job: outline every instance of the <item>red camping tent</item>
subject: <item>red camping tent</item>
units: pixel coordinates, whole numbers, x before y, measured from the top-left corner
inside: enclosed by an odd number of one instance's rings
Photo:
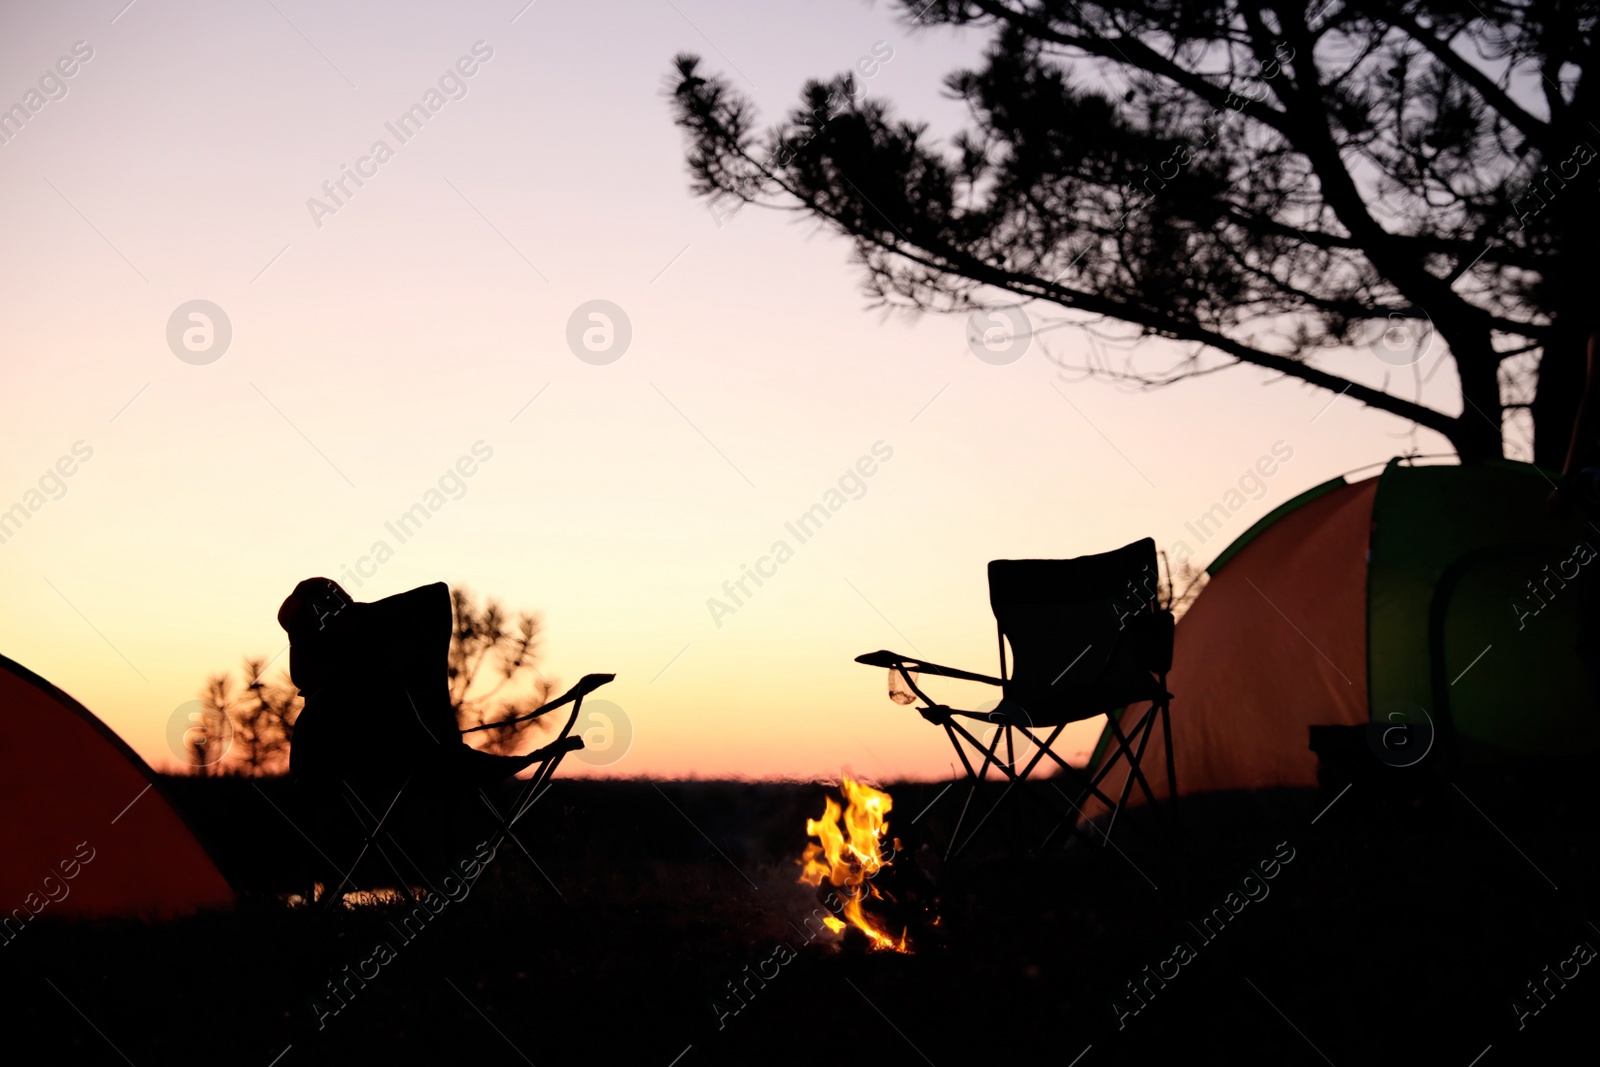
[[[73,698],[11,660],[0,655],[0,885],[0,943],[13,939],[37,915],[161,917],[232,905],[233,890],[187,824],[162,793],[150,768],[114,733]]]

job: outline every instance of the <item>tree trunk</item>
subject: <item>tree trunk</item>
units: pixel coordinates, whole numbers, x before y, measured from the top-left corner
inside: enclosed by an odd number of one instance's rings
[[[1541,354],[1535,391],[1530,408],[1534,435],[1534,462],[1551,471],[1560,471],[1564,464],[1586,378],[1586,348],[1591,318],[1578,315],[1563,315],[1556,324],[1549,342]]]
[[[1552,241],[1548,251],[1549,265],[1543,272],[1542,303],[1550,311],[1553,329],[1542,352],[1535,392],[1530,409],[1534,430],[1534,462],[1557,472],[1563,467],[1587,378],[1587,341],[1600,324],[1593,265],[1600,236],[1600,206],[1596,206],[1594,166],[1578,170],[1579,147],[1594,157],[1594,127],[1587,120],[1596,102],[1594,77],[1582,79],[1572,105],[1552,130],[1551,144],[1571,147],[1571,157],[1563,159],[1558,151],[1545,158],[1552,181],[1546,183],[1549,203],[1544,212]]]
[[[1457,365],[1463,399],[1463,409],[1449,438],[1461,461],[1467,463],[1503,458],[1502,405],[1496,360],[1479,355],[1475,357],[1458,356]]]

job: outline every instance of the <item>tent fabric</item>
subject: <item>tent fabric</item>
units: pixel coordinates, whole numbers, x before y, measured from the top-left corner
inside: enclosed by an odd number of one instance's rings
[[[1593,555],[1594,531],[1553,515],[1545,503],[1553,483],[1527,464],[1503,462],[1461,467],[1410,467],[1392,463],[1384,472],[1375,508],[1369,581],[1371,644],[1369,675],[1374,722],[1394,721],[1420,706],[1447,732],[1454,757],[1469,764],[1493,761],[1503,753],[1542,755],[1594,750],[1600,725],[1576,649],[1578,589],[1571,587],[1585,549]],[[1529,592],[1529,581],[1537,583],[1542,599]]]
[[[1323,483],[1292,498],[1274,509],[1250,527],[1225,548],[1206,568],[1207,574],[1215,574],[1247,545],[1263,532],[1270,528],[1283,516],[1299,508],[1317,497],[1344,487],[1349,484],[1344,477],[1338,477]]]
[[[1557,518],[1546,503],[1553,482],[1527,463],[1497,462],[1464,466],[1411,466],[1393,460],[1379,476],[1348,484],[1327,482],[1288,502],[1240,536],[1208,569],[1212,578],[1178,626],[1169,684],[1178,794],[1317,785],[1318,758],[1309,748],[1309,727],[1431,722],[1442,754],[1460,766],[1600,751],[1600,715],[1576,645],[1585,566],[1599,566],[1600,533],[1573,519]],[[1158,797],[1168,792],[1163,762],[1147,759],[1141,769]],[[1128,772],[1119,764],[1101,788],[1118,797]],[[1138,721],[1148,705],[1133,705],[1118,718],[1126,726]],[[1108,749],[1104,737],[1090,764],[1097,767]],[[1160,745],[1159,724],[1149,742]]]
[[[1254,535],[1210,581],[1178,625],[1172,668],[1168,676],[1176,769],[1180,794],[1316,784],[1317,758],[1306,745],[1308,724],[1358,725],[1367,722],[1365,589],[1367,541],[1376,486],[1372,480],[1312,494],[1259,535]],[[1164,760],[1145,758],[1141,769],[1159,798],[1167,789]],[[1103,790],[1118,797],[1127,772],[1121,764],[1108,775]],[[1122,723],[1136,722],[1148,705],[1137,705],[1124,712]],[[1159,724],[1147,752],[1160,744]]]
[[[0,891],[1,942],[18,936],[34,916],[166,917],[233,905],[233,890],[195,834],[163,794],[150,768],[119,738],[76,700],[16,663],[0,655]]]

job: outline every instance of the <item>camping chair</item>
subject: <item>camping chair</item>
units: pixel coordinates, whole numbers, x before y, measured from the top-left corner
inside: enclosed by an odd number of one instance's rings
[[[307,699],[296,726],[290,764],[305,803],[323,821],[337,821],[354,830],[354,859],[345,866],[311,842],[340,879],[325,897],[336,907],[364,858],[375,849],[395,874],[400,892],[409,898],[408,880],[389,851],[391,846],[427,883],[427,872],[406,853],[392,831],[402,812],[429,800],[434,813],[446,811],[451,802],[477,794],[496,823],[494,848],[509,838],[533,861],[512,830],[545,789],[566,753],[583,747],[583,738],[571,736],[586,695],[615,678],[609,674],[586,675],[566,693],[523,716],[462,730],[457,726],[448,691],[448,661],[453,615],[447,586],[440,582],[370,603],[356,603],[328,578],[302,581],[279,613],[291,640],[291,676]],[[512,727],[571,705],[555,741],[525,756],[501,756],[473,749],[464,740],[465,734]],[[535,773],[521,784],[508,813],[494,803],[487,789],[530,767]]]
[[[1059,823],[1079,834],[1084,804],[1094,798],[1111,816],[1101,836],[1106,841],[1135,784],[1153,807],[1156,798],[1141,766],[1156,720],[1161,721],[1169,797],[1176,796],[1166,672],[1171,668],[1174,617],[1157,602],[1155,545],[1147,538],[1110,552],[1061,560],[994,560],[988,566],[991,605],[996,617],[1000,664],[999,677],[955,669],[884,649],[857,657],[856,662],[889,669],[891,695],[899,704],[919,699],[921,717],[944,728],[963,766],[969,788],[946,853],[950,859],[967,847],[1006,796],[1048,757],[1069,787],[1055,787],[1071,810],[1048,804]],[[975,681],[1000,688],[1002,697],[991,711],[958,710],[931,699],[916,683],[920,675]],[[1101,758],[1082,769],[1068,763],[1051,748],[1067,725],[1104,714],[1107,719]],[[963,841],[960,835],[974,798],[992,767],[1008,782],[1006,790]],[[1114,798],[1101,787],[1112,770],[1125,761],[1128,772]],[[1125,708],[1147,701],[1150,706],[1128,727],[1123,723]],[[988,741],[981,740],[962,720],[993,725]],[[1018,768],[1018,743],[1032,744],[1037,750]]]
[[[516,824],[543,795],[566,753],[584,748],[583,737],[571,735],[586,695],[615,678],[614,674],[586,674],[572,689],[525,715],[459,731],[455,740],[442,742],[437,755],[420,771],[414,770],[388,798],[388,806],[380,813],[370,806],[349,779],[339,782],[339,797],[361,834],[355,857],[328,898],[331,906],[337,906],[345,889],[369,851],[376,849],[396,878],[399,891],[407,898],[411,897],[406,878],[385,846],[386,840],[434,892],[426,870],[406,853],[390,829],[419,775],[428,776],[419,799],[445,803],[475,793],[488,812],[496,828],[488,849],[492,855],[509,839],[543,876],[537,861],[513,830]],[[555,740],[525,757],[497,756],[470,748],[460,738],[470,733],[507,728],[545,715],[569,704],[571,709]],[[503,809],[490,795],[488,789],[529,765],[536,770],[521,783],[509,808]],[[379,787],[379,797],[390,792]]]

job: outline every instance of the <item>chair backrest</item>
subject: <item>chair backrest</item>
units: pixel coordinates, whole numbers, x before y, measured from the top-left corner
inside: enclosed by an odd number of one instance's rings
[[[452,746],[460,743],[459,729],[450,705],[448,662],[454,614],[447,584],[440,582],[396,594],[363,606],[362,621],[372,645],[372,665],[386,672],[389,681],[405,689],[405,702],[387,712],[409,716],[413,713],[434,743]]]
[[[1171,663],[1171,615],[1159,605],[1157,562],[1154,541],[1147,538],[1109,552],[1059,560],[994,560],[988,566],[991,604],[997,620],[1006,700],[1036,725],[1049,726],[1075,721],[1160,695],[1159,678]],[[1009,667],[1005,650],[1009,642],[1011,653]]]
[[[354,602],[291,635],[291,676],[306,698],[306,736],[297,728],[294,750],[295,769],[318,777],[355,776],[373,768],[409,766],[428,761],[462,744],[448,697],[448,654],[454,618],[447,585],[435,583],[369,603]]]

